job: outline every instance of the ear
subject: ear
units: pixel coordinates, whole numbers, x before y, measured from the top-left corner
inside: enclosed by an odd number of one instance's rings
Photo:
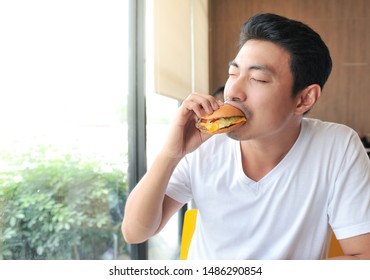
[[[321,87],[317,84],[312,84],[304,89],[298,94],[297,98],[296,111],[295,109],[296,114],[302,115],[311,109],[319,98],[321,94]]]

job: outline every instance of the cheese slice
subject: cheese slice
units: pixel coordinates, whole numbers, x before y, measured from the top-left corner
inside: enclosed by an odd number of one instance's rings
[[[246,118],[242,117],[233,117],[229,118],[221,118],[215,121],[208,120],[206,123],[202,122],[201,125],[205,127],[209,132],[213,132],[220,129],[246,121]]]

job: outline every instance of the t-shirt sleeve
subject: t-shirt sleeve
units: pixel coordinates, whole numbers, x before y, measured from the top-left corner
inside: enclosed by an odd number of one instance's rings
[[[370,161],[359,138],[354,132],[351,137],[344,155],[342,163],[336,178],[332,197],[329,203],[328,213],[329,217],[329,222],[337,238],[342,239],[352,237],[370,232]]]
[[[181,203],[187,203],[192,200],[192,195],[190,183],[189,168],[189,154],[183,158],[175,169],[170,179],[169,183],[167,187],[166,194],[173,199]]]

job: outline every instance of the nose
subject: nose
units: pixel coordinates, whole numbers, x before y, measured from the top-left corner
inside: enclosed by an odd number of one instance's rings
[[[242,102],[246,100],[247,96],[245,88],[243,85],[243,80],[240,76],[236,79],[230,80],[230,79],[226,82],[225,87],[225,100],[228,101],[233,101]]]

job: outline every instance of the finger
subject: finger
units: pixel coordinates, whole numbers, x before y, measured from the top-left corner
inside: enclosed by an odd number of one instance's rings
[[[206,114],[210,114],[212,113],[219,108],[221,104],[219,104],[217,99],[210,95],[201,94],[197,93],[191,93],[193,94],[189,95],[186,101],[188,101],[189,107],[190,108],[199,116],[203,116]]]
[[[192,101],[193,100],[187,100],[183,102],[183,106],[189,111],[193,111],[197,116],[197,117],[201,117],[207,114],[208,114],[205,110],[203,106],[200,103]]]

